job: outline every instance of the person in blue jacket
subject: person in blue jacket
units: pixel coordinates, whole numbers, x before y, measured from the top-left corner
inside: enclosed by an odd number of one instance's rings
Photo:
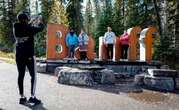
[[[68,58],[74,58],[75,49],[78,45],[78,38],[73,29],[74,28],[70,28],[70,32],[67,33],[66,40],[66,44],[68,48]]]

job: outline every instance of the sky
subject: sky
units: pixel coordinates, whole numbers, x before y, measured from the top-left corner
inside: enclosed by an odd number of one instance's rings
[[[30,5],[31,15],[35,15],[41,12],[40,2],[37,0],[30,0]],[[36,1],[38,1],[38,9],[36,13],[36,10]]]

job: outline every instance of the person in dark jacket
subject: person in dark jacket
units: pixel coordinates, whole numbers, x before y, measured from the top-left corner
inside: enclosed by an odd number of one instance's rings
[[[33,23],[35,21],[37,25],[36,26],[32,26],[31,22],[30,24],[28,23],[30,20],[27,14],[23,13],[21,13],[17,16],[18,22],[14,24],[14,29],[13,27],[14,32],[14,36],[16,40],[16,61],[18,72],[18,81],[19,93],[21,97],[19,101],[19,104],[26,104],[27,102],[32,103],[33,103],[36,105],[41,103],[41,100],[37,99],[35,95],[36,85],[36,78],[37,80],[36,73],[36,64],[34,54],[34,35],[43,30],[44,26],[42,23],[42,18],[39,17],[34,20],[33,19]],[[24,95],[24,89],[23,82],[25,74],[26,67],[28,68],[31,78],[31,96],[28,101]]]

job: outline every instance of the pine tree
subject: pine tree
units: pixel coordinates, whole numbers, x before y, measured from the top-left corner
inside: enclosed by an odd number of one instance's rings
[[[13,34],[13,23],[15,22],[16,18],[15,7],[16,9],[16,1],[14,0],[4,0],[0,2],[0,9],[2,14],[0,20],[0,42],[6,50],[11,51],[13,50],[13,44],[15,40]]]
[[[102,10],[100,14],[99,19],[97,23],[97,26],[95,32],[96,30],[95,35],[95,37],[94,35],[96,42],[96,49],[98,49],[99,39],[100,36],[104,36],[105,32],[107,31],[107,27],[110,26],[112,27],[113,23],[113,19],[112,10],[113,12],[112,5],[112,1],[110,0],[106,0],[102,2],[103,4]]]
[[[112,11],[113,13],[112,5],[112,1],[110,0],[105,0],[104,3],[104,16],[105,18],[104,19],[106,23],[106,25],[111,26],[112,26],[112,22],[114,21],[112,21],[113,19]]]
[[[112,28],[113,26],[113,31],[114,31],[116,35],[121,35],[122,34],[124,29],[124,24],[123,26],[124,18],[123,20],[124,17],[122,15],[122,6],[121,8],[122,4],[122,0],[116,0],[115,4],[114,4],[113,19],[113,23]]]
[[[83,29],[83,17],[81,11],[82,5],[80,4],[84,1],[82,0],[67,0],[69,1],[67,7],[66,12],[67,10],[68,15],[69,25],[70,27],[74,28],[74,29],[78,34],[80,31],[82,27]]]
[[[58,0],[54,0],[51,7],[51,11],[49,17],[49,23],[56,23],[61,24],[68,25],[68,21],[66,12],[62,3]]]
[[[46,36],[47,32],[45,28],[44,31],[40,33],[37,34],[34,40],[35,40],[35,44],[34,42],[35,48],[35,52],[36,56],[40,57],[45,56],[46,52],[46,41],[45,43],[46,39]],[[50,19],[50,15],[52,11],[52,9],[53,1],[51,0],[52,1],[46,0],[40,0],[41,10],[41,16],[42,14],[44,24],[48,24]]]
[[[85,28],[87,33],[91,34],[92,32],[93,27],[94,29],[94,24],[92,14],[93,13],[92,10],[92,5],[91,0],[88,0],[87,4],[86,5],[85,18]]]
[[[30,9],[29,8],[30,4],[29,0],[19,0],[16,5],[15,9],[15,13],[18,14],[20,12],[27,12],[30,16]]]
[[[128,7],[127,8],[126,24],[127,28],[130,28],[134,26],[139,25],[138,16],[138,12],[139,14],[138,9],[138,5],[136,4],[139,4],[139,0],[134,0],[136,1],[129,0],[127,4]]]

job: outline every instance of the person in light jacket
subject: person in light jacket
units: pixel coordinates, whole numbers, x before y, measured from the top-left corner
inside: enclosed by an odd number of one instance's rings
[[[113,59],[113,45],[114,47],[116,37],[114,31],[113,33],[111,27],[107,27],[107,31],[104,36],[104,43],[107,48],[107,53],[108,59]]]
[[[121,47],[121,51],[122,59],[127,59],[128,54],[129,40],[129,34],[127,32],[123,32],[125,33],[120,37]]]
[[[78,38],[79,44],[79,48],[81,60],[85,60],[87,57],[87,49],[89,38],[87,34],[84,30],[85,29],[81,29],[81,33],[80,33]]]
[[[66,39],[66,44],[68,48],[68,58],[74,58],[75,49],[78,45],[78,38],[73,29],[71,28],[70,27],[70,32],[67,34]]]

